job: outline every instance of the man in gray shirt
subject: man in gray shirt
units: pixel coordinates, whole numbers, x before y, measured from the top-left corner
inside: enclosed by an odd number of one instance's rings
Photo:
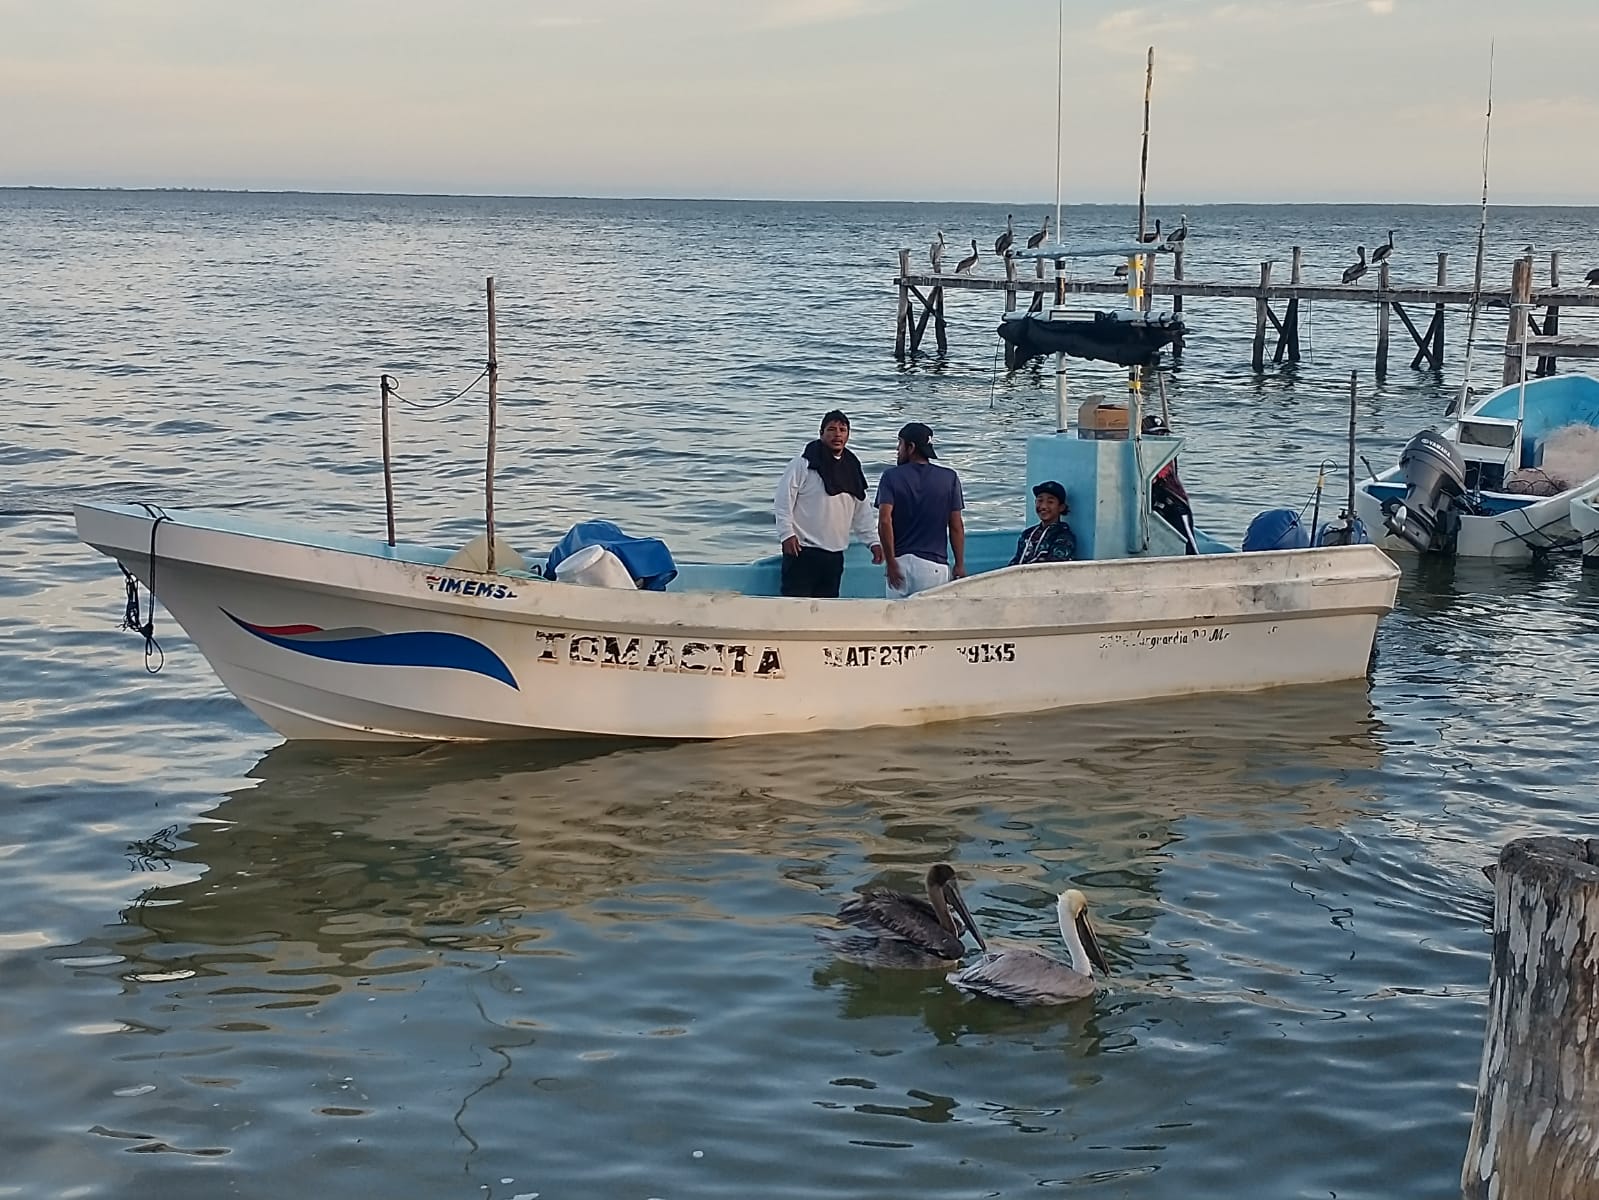
[[[899,431],[896,466],[884,472],[877,488],[878,530],[884,558],[888,598],[902,598],[966,575],[964,553],[963,494],[956,471],[930,461],[936,458],[931,428],[915,421]]]

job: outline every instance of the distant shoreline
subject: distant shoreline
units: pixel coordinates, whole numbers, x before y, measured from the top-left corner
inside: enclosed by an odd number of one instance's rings
[[[376,191],[331,191],[295,188],[220,188],[173,186],[85,186],[34,184],[0,185],[0,193],[60,192],[89,194],[273,196],[379,199],[546,201],[596,203],[652,203],[852,206],[1002,207],[1053,208],[1053,200],[961,200],[743,197],[735,196],[686,196],[404,192]],[[1479,203],[1471,201],[1360,200],[1197,200],[1159,201],[1159,209],[1270,208],[1292,207],[1414,209],[1479,209]],[[1599,209],[1598,197],[1592,202],[1559,201],[1491,201],[1490,210],[1531,209]],[[1062,204],[1064,209],[1135,209],[1135,203],[1124,201],[1085,201]]]

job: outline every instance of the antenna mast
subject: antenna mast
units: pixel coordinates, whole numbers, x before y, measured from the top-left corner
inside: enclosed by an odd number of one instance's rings
[[[1486,225],[1488,216],[1489,178],[1489,158],[1493,96],[1494,42],[1490,42],[1489,80],[1482,153],[1483,180],[1481,210],[1477,242],[1473,295],[1469,315],[1466,349],[1460,390],[1449,411],[1463,411],[1469,391],[1472,354],[1476,333],[1483,279]]]

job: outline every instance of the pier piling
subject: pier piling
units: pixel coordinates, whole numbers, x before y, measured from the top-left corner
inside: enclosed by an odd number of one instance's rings
[[[1390,291],[1390,263],[1385,260],[1379,265],[1378,282],[1378,330],[1376,351],[1375,372],[1378,381],[1384,379],[1387,373],[1390,336],[1390,317],[1392,302],[1388,298]]]
[[[1582,1200],[1599,1194],[1599,1024],[1593,1017],[1599,1009],[1599,839],[1531,837],[1506,844],[1493,871],[1495,896],[1488,1013],[1474,1116],[1460,1183],[1463,1200],[1517,1199]]]

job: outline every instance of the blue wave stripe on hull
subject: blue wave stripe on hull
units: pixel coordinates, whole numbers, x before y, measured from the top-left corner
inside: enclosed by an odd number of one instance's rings
[[[281,635],[268,632],[222,610],[237,625],[259,639],[281,648],[325,660],[359,665],[424,667],[462,670],[486,676],[519,690],[519,686],[506,663],[488,647],[473,639],[453,633],[418,631],[389,634],[363,634],[334,640],[327,639],[328,631],[319,631],[319,635]]]

